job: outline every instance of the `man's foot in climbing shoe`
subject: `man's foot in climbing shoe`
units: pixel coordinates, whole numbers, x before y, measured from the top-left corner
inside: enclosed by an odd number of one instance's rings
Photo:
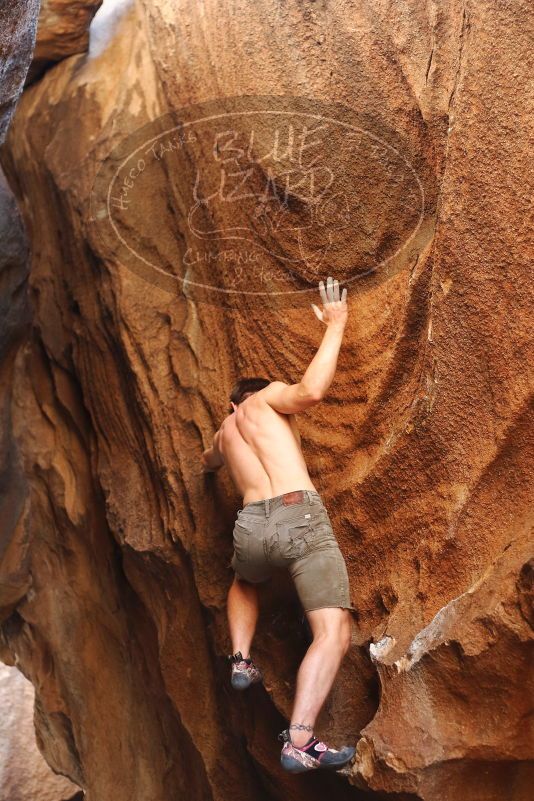
[[[241,651],[227,656],[231,663],[231,684],[234,689],[239,690],[243,690],[247,688],[252,684],[261,682],[263,677],[261,672],[254,664],[251,658],[243,658]]]
[[[330,747],[312,735],[303,746],[297,747],[292,743],[289,728],[278,734],[278,739],[284,741],[281,753],[281,765],[287,771],[293,773],[300,773],[319,768],[325,769],[336,770],[346,765],[354,756],[356,751],[355,747],[345,746],[339,750]]]

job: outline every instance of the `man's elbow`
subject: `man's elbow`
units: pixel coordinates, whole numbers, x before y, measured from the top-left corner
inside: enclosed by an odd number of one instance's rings
[[[214,469],[216,465],[216,460],[212,447],[204,451],[201,458],[202,463],[204,468],[210,470]]]
[[[223,466],[224,462],[220,459],[215,458],[212,454],[206,456],[202,453],[202,467],[205,473],[213,473],[217,470]]]
[[[325,395],[325,391],[318,387],[314,386],[308,386],[301,383],[301,398],[304,404],[308,406],[312,406],[322,401]]]

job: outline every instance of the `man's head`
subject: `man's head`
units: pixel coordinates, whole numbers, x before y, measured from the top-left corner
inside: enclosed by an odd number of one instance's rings
[[[260,377],[254,377],[250,378],[240,378],[235,384],[230,395],[230,400],[231,404],[229,410],[229,414],[236,410],[238,404],[242,402],[245,398],[269,385],[272,380]]]

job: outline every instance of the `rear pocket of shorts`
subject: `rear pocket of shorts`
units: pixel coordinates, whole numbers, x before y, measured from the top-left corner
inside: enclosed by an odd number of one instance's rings
[[[301,518],[298,520],[281,522],[277,523],[278,540],[280,553],[283,557],[291,559],[302,557],[311,551],[313,535],[310,525],[307,521]]]

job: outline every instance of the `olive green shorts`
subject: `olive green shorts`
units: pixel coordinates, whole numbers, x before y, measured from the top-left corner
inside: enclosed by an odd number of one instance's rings
[[[334,534],[329,516],[318,493],[310,490],[299,490],[276,497],[248,503],[239,511],[233,532],[234,553],[230,563],[238,577],[248,582],[259,583],[272,577],[273,568],[285,568],[289,570],[304,610],[308,611],[325,607],[339,606],[356,611],[351,602],[349,582],[346,564]]]

